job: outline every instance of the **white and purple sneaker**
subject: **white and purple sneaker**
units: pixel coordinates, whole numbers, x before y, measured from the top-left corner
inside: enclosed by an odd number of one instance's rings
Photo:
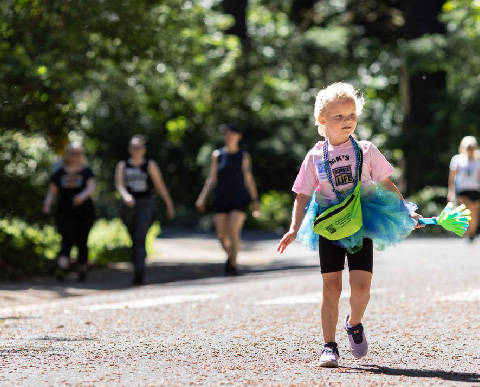
[[[337,368],[338,366],[338,358],[341,358],[340,357],[336,343],[325,343],[320,358],[320,367],[333,368]]]
[[[353,356],[358,359],[366,355],[368,351],[368,346],[364,331],[363,325],[360,323],[354,326],[349,325],[348,321],[349,317],[348,315],[345,322],[346,326],[345,330],[347,331],[349,340],[350,347],[352,351]]]

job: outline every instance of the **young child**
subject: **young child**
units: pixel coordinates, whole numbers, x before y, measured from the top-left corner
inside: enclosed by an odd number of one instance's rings
[[[357,124],[357,118],[362,112],[364,100],[349,83],[335,83],[319,91],[316,99],[314,113],[319,134],[327,139],[319,142],[307,153],[292,189],[296,194],[290,229],[280,241],[277,251],[282,253],[290,243],[297,239],[314,248],[318,245],[323,283],[321,315],[324,344],[319,364],[324,367],[338,367],[339,353],[335,337],[339,311],[338,307],[342,286],[342,276],[346,255],[348,261],[351,291],[350,301],[351,311],[344,321],[353,357],[360,358],[366,355],[368,347],[361,321],[369,300],[373,261],[373,246],[380,249],[397,243],[409,235],[416,226],[419,215],[414,212],[416,206],[411,203],[406,203],[396,186],[389,178],[394,169],[376,147],[370,141],[355,141],[352,136]],[[313,219],[326,209],[340,202],[353,191],[355,173],[358,161],[363,156],[361,171],[361,201],[363,224],[360,230],[348,237],[334,241],[313,233]],[[315,192],[314,200],[310,200]]]

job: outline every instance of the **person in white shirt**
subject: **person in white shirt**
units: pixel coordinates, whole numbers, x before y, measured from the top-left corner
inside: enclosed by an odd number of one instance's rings
[[[474,240],[476,231],[478,226],[480,205],[480,152],[477,148],[477,142],[474,136],[465,136],[462,140],[459,147],[459,153],[453,157],[450,163],[450,170],[448,184],[448,195],[447,199],[452,202],[456,200],[458,205],[463,204],[471,211],[471,219],[469,227],[464,236],[470,242]]]

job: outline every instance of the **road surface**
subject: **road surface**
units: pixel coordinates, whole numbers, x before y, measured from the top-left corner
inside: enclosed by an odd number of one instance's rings
[[[129,287],[131,268],[125,264],[92,272],[86,284],[77,284],[74,276],[61,285],[49,279],[0,286],[0,386],[333,386],[480,386],[480,243],[468,245],[458,238],[409,239],[396,248],[376,253],[371,300],[363,322],[370,347],[369,355],[356,361],[348,351],[348,341],[341,322],[348,313],[348,277],[344,276],[344,292],[341,298],[337,340],[342,358],[338,369],[323,369],[317,364],[322,344],[320,321],[321,280],[317,254],[306,251],[296,242],[281,257],[275,250],[279,239],[268,234],[246,234],[242,253],[239,258],[243,275],[234,278],[222,276],[223,254],[212,234],[168,233],[158,240],[157,254],[149,259],[147,286]]]

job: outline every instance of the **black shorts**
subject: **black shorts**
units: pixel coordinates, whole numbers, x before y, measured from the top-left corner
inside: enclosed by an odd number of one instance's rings
[[[472,190],[464,190],[466,191],[461,191],[457,193],[457,196],[461,197],[465,197],[472,201],[476,201],[480,200],[480,191]]]
[[[242,202],[244,203],[232,204],[228,205],[222,204],[214,204],[214,209],[213,209],[215,214],[220,213],[229,213],[233,211],[240,211],[246,213],[247,213],[249,202]]]
[[[373,244],[371,239],[364,239],[362,249],[358,252],[354,254],[348,253],[346,249],[334,244],[333,242],[321,236],[319,238],[319,250],[321,273],[328,273],[332,272],[343,271],[345,267],[345,255],[347,256],[349,271],[354,270],[362,270],[372,273],[373,267]]]

